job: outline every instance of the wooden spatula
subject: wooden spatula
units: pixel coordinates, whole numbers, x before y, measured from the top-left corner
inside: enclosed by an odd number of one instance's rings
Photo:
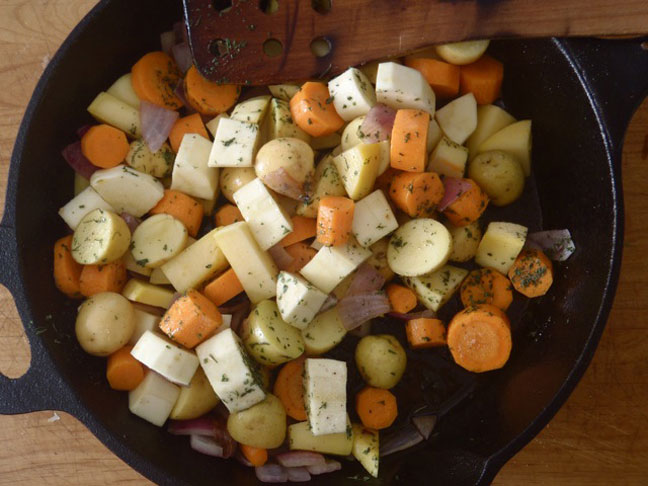
[[[385,57],[401,55],[432,44],[472,39],[559,36],[620,35],[644,33],[648,31],[648,0],[228,0],[183,0],[190,42],[196,64],[206,78],[225,83],[260,85],[316,78],[337,74],[350,66]]]

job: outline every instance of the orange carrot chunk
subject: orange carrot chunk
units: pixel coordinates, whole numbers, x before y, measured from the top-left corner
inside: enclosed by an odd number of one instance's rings
[[[305,357],[303,356],[283,365],[278,374],[275,382],[273,392],[281,401],[288,415],[294,419],[300,421],[308,420],[305,407],[303,378]]]
[[[393,310],[399,313],[406,313],[414,309],[417,305],[417,298],[415,293],[410,289],[402,285],[396,284],[389,284],[386,288],[386,292]]]
[[[125,346],[112,354],[108,357],[106,375],[109,384],[112,389],[123,391],[129,391],[135,389],[141,382],[144,378],[145,374],[144,366],[131,355],[132,346]]]
[[[490,268],[482,268],[471,271],[462,283],[460,293],[462,302],[465,307],[469,307],[484,304],[491,304],[499,308],[505,312],[513,301],[513,288],[510,281],[506,276],[495,270]]]
[[[209,136],[199,113],[194,113],[194,114],[177,119],[169,134],[169,140],[173,151],[177,153],[183,138],[185,134],[197,134],[209,140]]]
[[[390,149],[390,163],[392,168],[412,172],[424,172],[427,160],[427,137],[430,119],[430,115],[426,111],[411,109],[401,109],[397,111],[392,130]]]
[[[441,320],[432,318],[419,318],[410,320],[406,324],[406,333],[409,344],[414,349],[428,348],[442,346],[446,346],[446,330]]]
[[[103,124],[91,127],[83,136],[81,140],[82,154],[94,165],[106,169],[114,167],[123,162],[130,149],[128,141],[124,132],[109,125]]]
[[[293,262],[286,269],[287,272],[296,273],[300,271],[306,264],[308,264],[317,253],[315,249],[303,242],[299,242],[292,245],[285,247],[285,251],[293,258]]]
[[[439,176],[433,172],[400,172],[394,177],[390,186],[389,195],[396,205],[401,210],[411,217],[428,217],[433,216],[437,206],[443,198],[444,194],[444,186]]]
[[[159,325],[160,329],[172,339],[187,348],[192,348],[204,340],[210,337],[222,323],[222,317],[216,306],[197,290],[189,289],[185,295],[176,300],[166,312]]]
[[[56,287],[63,293],[69,297],[76,298],[81,296],[80,289],[80,278],[83,267],[72,257],[71,248],[73,235],[68,235],[56,241],[54,245],[54,265],[53,272]]]
[[[477,220],[485,210],[488,204],[489,200],[486,194],[475,182],[470,179],[462,179],[469,183],[470,187],[459,195],[457,199],[445,209],[443,213],[446,217],[454,226],[461,227],[465,226]]]
[[[206,297],[210,300],[217,306],[219,306],[223,304],[244,291],[244,290],[239,280],[234,271],[230,268],[218,277],[208,284],[205,287],[203,291]]]
[[[293,216],[292,219],[293,230],[280,241],[279,244],[284,247],[289,246],[293,244],[316,236],[316,220],[312,218],[308,218],[301,216]]]
[[[460,78],[460,67],[435,59],[412,56],[408,56],[405,60],[405,65],[419,71],[431,86],[435,94],[441,98],[448,98],[457,96],[459,92]]]
[[[490,104],[499,99],[504,70],[503,64],[495,59],[487,55],[483,55],[480,59],[473,63],[466,65],[460,67],[460,88],[462,95],[472,91],[478,104]]]
[[[448,326],[447,339],[449,349],[456,363],[471,372],[484,372],[502,368],[509,358],[512,346],[512,340],[509,319],[503,311],[493,305],[484,304],[467,308],[455,315]]]
[[[255,467],[259,467],[264,465],[268,459],[268,453],[267,449],[250,446],[243,444],[239,444],[240,449],[245,458]]]
[[[90,297],[98,293],[105,292],[111,292],[120,293],[125,285],[127,278],[127,271],[126,266],[122,260],[117,260],[108,264],[102,265],[85,265],[80,276],[80,292],[86,297]]]
[[[522,250],[509,270],[508,274],[513,286],[517,291],[530,298],[542,296],[546,294],[553,282],[553,268],[551,260],[540,250],[534,249]]]
[[[318,211],[317,222],[317,240],[321,243],[328,246],[337,246],[345,244],[348,240],[351,233],[355,203],[351,199],[339,196],[328,196],[321,199]]]
[[[363,426],[373,429],[378,430],[384,429],[392,425],[398,414],[396,397],[388,390],[367,386],[356,395],[356,411],[362,422]]]
[[[290,109],[293,120],[303,131],[314,137],[319,137],[329,135],[337,131],[344,125],[344,121],[336,111],[326,84],[319,82],[307,82],[302,85],[300,89],[290,100]]]
[[[220,84],[205,79],[193,64],[187,72],[184,82],[186,97],[190,105],[200,113],[206,115],[215,116],[228,110],[236,103],[241,92],[240,86],[229,84]]]
[[[193,237],[196,236],[201,226],[204,213],[204,209],[203,205],[191,197],[179,191],[175,190],[165,189],[163,197],[150,211],[150,214],[158,214],[162,213],[170,215],[177,219],[184,224],[187,229],[188,234]]]
[[[175,93],[175,89],[182,76],[174,60],[162,51],[155,51],[145,55],[132,67],[131,74],[131,80],[132,86],[135,92],[140,99],[171,110],[177,110],[183,106],[182,102]]]
[[[226,226],[235,222],[244,221],[244,219],[240,211],[237,206],[230,204],[225,204],[220,208],[218,209],[214,215],[214,219],[216,226]]]

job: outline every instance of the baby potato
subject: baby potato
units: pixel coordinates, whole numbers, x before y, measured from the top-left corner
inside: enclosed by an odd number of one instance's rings
[[[510,204],[519,198],[523,191],[525,182],[525,177],[524,172],[519,162],[511,154],[496,150],[480,153],[471,161],[468,167],[468,177],[472,179],[484,190],[491,200],[492,203],[497,206],[504,206]]]
[[[233,197],[234,192],[251,181],[256,178],[255,169],[251,167],[229,167],[227,168],[222,168],[220,175],[220,188],[224,197],[234,204],[236,204]]]
[[[188,232],[182,222],[168,214],[156,214],[144,220],[135,230],[132,237],[131,252],[137,263],[142,266],[149,268],[157,268],[181,252],[186,247]]]
[[[181,387],[179,396],[171,412],[169,418],[177,420],[187,420],[197,418],[212,410],[220,401],[213,389],[206,376],[202,367],[198,367],[189,385],[185,387]]]
[[[119,294],[112,292],[101,292],[88,299],[80,306],[75,325],[75,332],[80,345],[89,354],[97,356],[107,356],[113,353],[128,343],[135,329],[135,315],[133,306],[126,298]]]
[[[263,145],[256,155],[255,170],[256,174],[268,187],[291,198],[293,193],[282,190],[283,183],[275,173],[278,169],[284,169],[287,176],[291,179],[290,184],[296,185],[302,188],[304,184],[312,178],[314,171],[314,151],[307,142],[294,138],[277,138]]]
[[[164,143],[160,149],[154,153],[150,151],[143,139],[134,140],[130,145],[130,150],[125,159],[127,164],[136,170],[153,176],[158,178],[162,178],[171,175],[175,159],[175,155],[168,144]]]
[[[355,352],[355,359],[358,370],[367,384],[374,387],[388,389],[393,388],[400,380],[406,368],[407,360],[405,351],[399,342],[394,336],[386,334],[364,336],[358,343]]]
[[[124,220],[114,212],[98,208],[90,212],[82,218],[74,232],[71,251],[74,259],[79,263],[86,265],[106,264],[116,260],[123,256],[128,249],[131,238],[130,230]]]
[[[269,449],[279,447],[284,441],[286,433],[286,413],[280,400],[272,394],[267,394],[264,400],[249,408],[229,415],[227,423],[227,430],[235,441],[254,447]]]

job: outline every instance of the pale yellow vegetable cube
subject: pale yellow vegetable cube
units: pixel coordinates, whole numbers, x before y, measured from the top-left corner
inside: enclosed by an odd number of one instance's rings
[[[268,87],[272,95],[273,96],[283,101],[289,101],[300,89],[300,85],[290,84],[281,84],[277,85],[269,85]]]
[[[514,262],[520,252],[524,246],[529,229],[524,226],[512,223],[502,222],[491,222],[488,226],[478,247],[474,262],[484,267],[492,268],[505,275]]]
[[[130,136],[134,138],[141,138],[141,129],[139,111],[125,102],[112,95],[105,92],[100,92],[88,107],[87,110],[91,115],[99,121],[113,126],[123,131]]]
[[[226,113],[221,113],[205,124],[205,125],[212,137],[214,138],[221,120],[224,119],[229,118],[229,115]]]
[[[475,130],[466,142],[466,146],[469,150],[471,159],[477,155],[477,150],[483,141],[500,130],[516,121],[514,117],[498,106],[490,104],[488,105],[480,105],[477,109],[477,126]]]
[[[212,199],[217,192],[219,183],[219,172],[217,168],[208,166],[208,162],[213,143],[198,134],[184,134],[173,167],[171,189],[180,191],[197,198],[206,199]]]
[[[132,78],[131,73],[127,73],[116,80],[106,92],[111,95],[126,103],[134,108],[139,110],[140,106],[140,100],[132,86]]]
[[[450,102],[436,112],[436,119],[443,133],[451,140],[458,144],[463,144],[474,131],[477,126],[477,105],[475,97],[472,93],[468,93]]]
[[[88,187],[90,186],[90,181],[76,172],[74,174],[74,196],[78,195],[84,190]]]
[[[310,144],[311,137],[297,126],[292,118],[288,102],[281,99],[273,98],[270,102],[269,112],[266,118],[265,127],[268,139],[271,140],[278,138],[296,138]]]
[[[418,277],[407,277],[402,280],[416,293],[420,303],[430,310],[436,311],[447,302],[450,298],[459,288],[468,271],[461,268],[447,265],[429,275]]]
[[[492,135],[482,142],[477,151],[479,153],[496,150],[505,152],[515,157],[522,167],[526,176],[529,176],[531,171],[532,125],[532,120],[522,120],[507,126]]]
[[[166,309],[170,306],[174,296],[174,292],[168,289],[161,287],[136,279],[130,279],[122,290],[122,295],[131,301]]]
[[[350,121],[359,116],[366,115],[376,102],[376,96],[374,88],[370,81],[363,72],[353,67],[349,67],[346,71],[329,81],[328,87],[335,109],[342,119],[346,121]]]
[[[163,426],[176,402],[180,393],[180,388],[153,371],[147,373],[142,382],[133,390],[129,392],[129,410],[136,415],[159,427]]]
[[[91,187],[86,187],[69,202],[59,209],[59,214],[72,230],[75,230],[79,223],[85,215],[96,209],[108,210],[114,212],[114,208],[108,203]]]
[[[357,201],[355,205],[352,226],[352,232],[359,244],[365,248],[370,246],[382,238],[398,228],[398,223],[388,202],[382,191],[378,189],[359,201]]]
[[[380,144],[359,144],[335,157],[333,160],[342,181],[344,187],[349,197],[354,200],[358,200],[368,195],[371,191],[375,182],[380,164],[381,148]]]
[[[378,477],[379,463],[379,431],[366,428],[360,424],[353,423],[353,445],[352,454],[373,477]]]
[[[160,316],[152,314],[139,308],[133,305],[134,317],[134,330],[129,342],[129,344],[134,346],[145,332],[148,331],[155,332],[159,330],[158,326],[161,319]]]
[[[433,91],[429,84],[420,72],[415,69],[391,62],[379,63],[376,79],[376,95],[377,101],[395,109],[419,109],[427,112],[431,115],[435,114],[436,99]]]
[[[435,172],[441,175],[457,178],[462,178],[464,174],[469,152],[467,148],[458,144],[443,136],[429,157],[427,171]]]
[[[428,130],[426,149],[429,154],[435,147],[436,147],[443,137],[443,133],[438,123],[434,118],[430,118]]]
[[[208,167],[249,167],[253,166],[256,153],[260,144],[260,134],[259,125],[255,123],[250,123],[229,118],[223,118],[219,122],[214,139],[208,162]]]
[[[317,166],[314,178],[314,187],[309,203],[300,203],[296,210],[299,215],[316,219],[321,198],[327,196],[344,196],[346,193],[342,180],[333,161],[333,156],[329,154],[324,157]]]
[[[166,337],[151,331],[145,331],[131,351],[131,355],[143,364],[148,368],[158,373],[171,382],[185,386],[189,385],[190,382],[199,365],[198,359],[193,351],[189,351],[174,343]]]
[[[353,431],[347,416],[347,427],[345,432],[315,436],[312,432],[307,421],[293,424],[288,427],[288,439],[290,450],[303,450],[343,456],[347,456],[351,453],[353,445]]]

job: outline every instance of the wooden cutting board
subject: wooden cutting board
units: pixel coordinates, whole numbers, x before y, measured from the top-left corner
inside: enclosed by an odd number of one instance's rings
[[[648,479],[648,318],[648,236],[644,228],[648,217],[648,104],[646,100],[628,130],[623,159],[626,206],[626,236],[620,284],[610,319],[593,362],[572,396],[544,431],[504,467],[494,484],[501,486],[602,486],[619,485],[646,486]],[[48,411],[16,416],[0,416],[0,486],[136,485],[150,484],[111,453],[73,417]],[[0,201],[4,199],[10,153],[24,109],[41,72],[66,35],[95,2],[88,0],[0,0],[0,159]],[[28,366],[29,353],[18,317],[9,294],[0,288],[0,371],[12,377],[21,375]]]

